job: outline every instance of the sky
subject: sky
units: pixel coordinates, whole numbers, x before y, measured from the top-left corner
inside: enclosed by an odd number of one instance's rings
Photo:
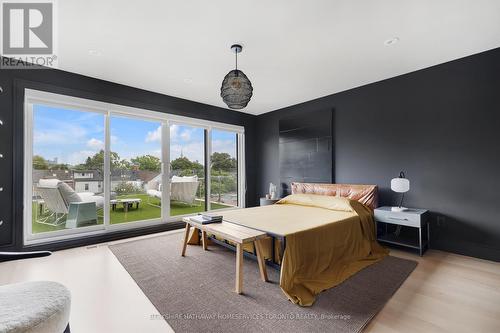
[[[104,148],[105,128],[105,118],[103,114],[56,108],[40,105],[34,105],[33,155],[39,155],[48,160],[58,159],[58,163],[63,163],[73,165],[83,163],[87,157],[93,155]],[[159,122],[139,120],[138,119],[112,116],[110,120],[110,137],[111,151],[117,152],[122,159],[128,159],[147,154],[160,157],[161,151],[161,126]],[[170,125],[170,154],[172,160],[182,155],[193,161],[198,161],[204,165],[204,134],[203,129],[184,125]],[[236,158],[236,133],[212,130],[212,152],[225,152]]]

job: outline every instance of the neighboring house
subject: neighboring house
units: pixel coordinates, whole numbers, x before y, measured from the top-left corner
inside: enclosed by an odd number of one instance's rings
[[[147,190],[154,190],[161,191],[161,186],[160,188],[162,174],[157,172],[155,176],[146,182],[145,183],[144,188]]]
[[[73,174],[74,188],[75,192],[79,193],[84,192],[102,193],[104,190],[104,185],[102,173],[100,170],[72,170]]]
[[[98,170],[33,170],[33,184],[36,185],[40,179],[58,179],[66,183],[78,193],[85,192],[101,193],[104,192],[104,181],[102,172]],[[128,170],[116,169],[111,171],[111,191],[114,191],[119,184],[124,182],[130,184],[141,190],[146,190],[147,184],[160,175],[159,172],[143,170]]]
[[[130,184],[134,185],[137,189],[145,190],[145,185],[159,174],[159,172],[143,170],[128,170],[116,169],[111,171],[111,191],[114,191],[119,184],[124,182]]]
[[[145,184],[147,183],[162,173],[158,172],[160,171],[139,170],[138,169],[137,174],[138,178],[142,180],[144,183]]]
[[[74,186],[73,176],[72,171],[68,170],[33,170],[33,173],[32,178],[33,184],[38,184],[39,180],[42,179],[58,179],[66,183],[71,187],[73,188]]]
[[[117,186],[120,184],[126,182],[124,183],[132,184],[137,188],[141,188],[143,183],[139,181],[137,177],[134,170],[114,169],[111,172],[111,191],[115,191]]]
[[[161,178],[161,173],[158,171],[138,170],[137,173],[138,177],[143,181],[142,186],[143,190],[147,190],[150,189],[149,184],[154,180]],[[156,187],[153,189],[157,189]]]
[[[33,170],[32,179],[32,183],[34,196],[32,197],[35,199],[40,199],[36,193],[36,187],[40,179],[58,179],[64,182],[70,186],[70,187],[74,188],[74,184],[72,172],[69,170]]]

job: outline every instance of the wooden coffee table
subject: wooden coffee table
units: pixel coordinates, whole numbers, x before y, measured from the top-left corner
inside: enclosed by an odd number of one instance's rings
[[[123,199],[118,199],[110,200],[110,203],[112,207],[112,211],[116,209],[117,204],[122,204],[123,206],[124,212],[128,212],[129,209],[133,208],[134,202],[136,205],[135,209],[138,209],[141,201],[141,199],[137,198],[125,198]]]
[[[186,224],[185,233],[183,242],[181,255],[185,256],[187,245],[190,235],[190,230],[192,226],[195,232],[200,229],[202,236],[202,241],[203,249],[207,251],[207,233],[215,235],[236,243],[236,273],[235,290],[238,294],[242,294],[243,282],[243,244],[253,242],[256,250],[257,258],[261,279],[264,281],[268,281],[266,268],[262,251],[261,239],[266,238],[266,233],[264,232],[238,225],[224,221],[220,223],[206,224],[205,225],[192,221],[187,217],[182,219]]]

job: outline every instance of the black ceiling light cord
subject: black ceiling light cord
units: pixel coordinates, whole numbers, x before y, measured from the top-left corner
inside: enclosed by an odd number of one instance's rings
[[[224,77],[221,88],[221,96],[224,102],[229,108],[238,110],[246,107],[253,94],[253,88],[251,83],[247,76],[240,70],[238,70],[238,55],[242,50],[242,46],[238,44],[231,45],[231,50],[235,52],[235,69],[231,71]]]

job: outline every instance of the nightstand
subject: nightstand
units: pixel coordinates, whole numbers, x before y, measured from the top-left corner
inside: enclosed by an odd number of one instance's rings
[[[260,206],[265,206],[274,204],[281,199],[274,199],[260,198]]]
[[[424,209],[409,209],[402,211],[391,211],[392,207],[378,207],[374,211],[374,216],[376,224],[377,240],[381,242],[403,246],[418,250],[421,257],[423,255],[424,249],[428,249],[430,245],[429,212]],[[408,227],[416,231],[416,236],[414,232],[400,234],[403,227]],[[422,237],[425,233],[425,239]]]

